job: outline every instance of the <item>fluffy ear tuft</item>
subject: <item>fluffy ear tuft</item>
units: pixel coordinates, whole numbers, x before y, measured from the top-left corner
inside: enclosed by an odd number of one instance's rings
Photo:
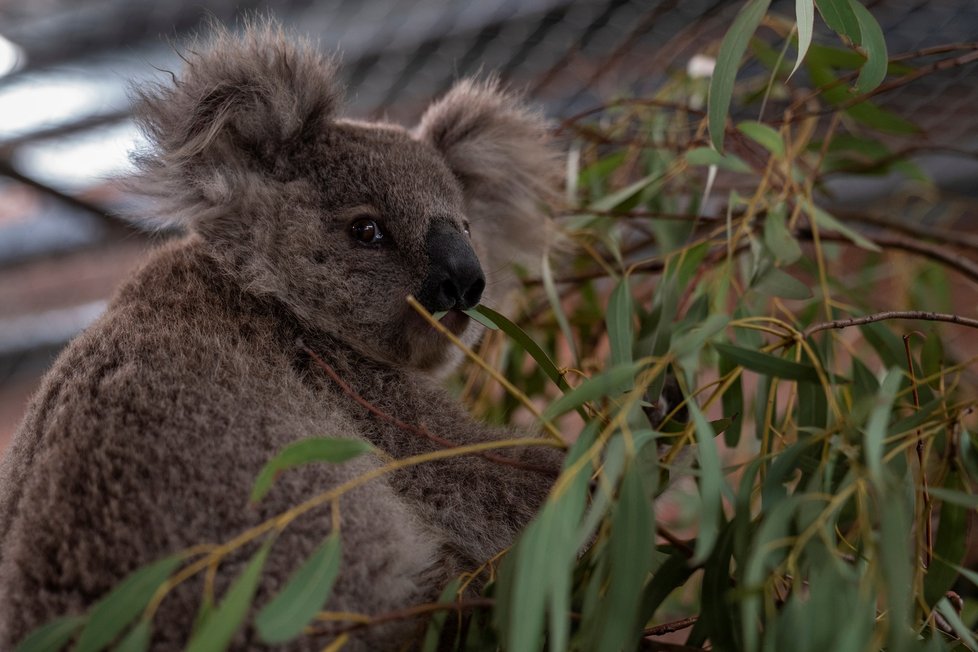
[[[333,119],[341,97],[334,64],[310,43],[285,31],[271,20],[257,20],[247,24],[242,34],[235,34],[215,22],[209,27],[213,35],[205,42],[189,46],[183,71],[168,84],[159,83],[136,91],[135,118],[150,142],[148,148],[132,155],[142,174],[129,184],[131,190],[155,198],[160,218],[194,228],[201,217],[235,201],[244,187],[258,175],[284,180],[288,175],[285,165],[293,153]]]
[[[431,144],[442,153],[464,189],[469,217],[474,225],[474,233],[482,234],[487,271],[501,270],[515,262],[531,272],[538,270],[543,252],[553,233],[548,208],[556,204],[561,176],[560,155],[551,139],[549,126],[543,116],[525,106],[517,95],[501,89],[496,79],[483,82],[464,80],[457,83],[445,97],[435,103],[426,111],[416,131],[417,137]]]

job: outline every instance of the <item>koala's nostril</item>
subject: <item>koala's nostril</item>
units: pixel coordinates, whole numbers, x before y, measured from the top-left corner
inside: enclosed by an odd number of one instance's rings
[[[473,280],[467,289],[463,292],[463,304],[460,309],[469,309],[474,307],[479,304],[483,292],[485,287],[485,281],[480,272],[478,277]]]
[[[485,287],[485,279],[477,257],[471,245],[459,231],[447,223],[436,223],[429,232],[427,240],[427,248],[429,269],[418,294],[419,301],[431,312],[447,310],[466,310],[478,305]]]

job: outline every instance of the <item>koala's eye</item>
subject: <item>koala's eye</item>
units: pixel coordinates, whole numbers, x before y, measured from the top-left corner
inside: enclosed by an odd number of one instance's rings
[[[467,222],[463,224],[463,231],[466,236],[471,236],[470,226]]]
[[[384,234],[377,222],[369,218],[359,218],[352,222],[350,226],[350,233],[353,238],[362,244],[373,245],[380,243],[384,239]]]

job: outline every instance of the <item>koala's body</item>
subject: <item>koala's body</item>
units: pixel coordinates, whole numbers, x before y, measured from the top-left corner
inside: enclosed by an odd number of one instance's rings
[[[552,197],[557,166],[543,121],[493,84],[463,82],[428,110],[417,129],[338,120],[334,67],[313,48],[290,39],[273,26],[258,25],[238,37],[220,30],[207,47],[190,57],[179,81],[143,92],[137,114],[153,146],[139,158],[142,189],[156,201],[161,214],[185,224],[189,235],[162,247],[116,295],[105,314],[67,348],[44,381],[0,466],[0,649],[8,650],[30,630],[59,615],[83,613],[133,569],[196,544],[223,542],[302,501],[386,463],[379,455],[365,455],[341,464],[314,464],[284,472],[257,508],[246,505],[256,475],[268,459],[293,441],[314,436],[362,438],[393,459],[434,450],[440,446],[371,413],[350,396],[354,392],[387,414],[460,445],[512,435],[476,422],[438,386],[438,379],[458,360],[455,349],[409,307],[405,297],[414,293],[429,310],[449,310],[445,323],[470,345],[479,338],[478,326],[459,311],[481,301],[498,304],[513,282],[503,271],[514,261],[532,268],[542,251],[548,226],[539,206]],[[344,495],[339,504],[343,561],[327,609],[376,615],[434,599],[451,576],[474,568],[511,543],[542,502],[554,477],[469,455],[418,465],[373,480]],[[331,532],[332,512],[327,504],[295,520],[278,535],[265,564],[255,604],[265,604]],[[155,614],[153,650],[182,649],[200,605],[204,579],[197,576],[172,590]],[[401,649],[417,635],[418,622],[397,621],[356,631],[345,650]],[[560,451],[540,446],[498,453],[556,472]],[[252,544],[224,559],[217,575],[217,599],[257,549]],[[319,356],[351,387],[344,389],[323,373],[302,346]],[[261,647],[248,626],[233,640],[236,650]],[[289,644],[288,649],[321,649],[327,639],[313,637]]]

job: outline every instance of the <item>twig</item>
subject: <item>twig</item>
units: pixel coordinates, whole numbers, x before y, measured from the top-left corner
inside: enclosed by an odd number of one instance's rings
[[[939,262],[978,282],[978,265],[968,258],[951,252],[937,245],[898,234],[876,234],[869,236],[863,235],[881,247],[901,250],[920,255]],[[827,240],[847,244],[853,244],[849,238],[840,234],[822,232],[819,236],[823,241]],[[812,231],[802,230],[798,236],[807,239],[812,239]]]
[[[688,558],[692,558],[694,555],[694,550],[688,543],[680,539],[659,524],[656,527],[657,534],[667,541],[668,543],[681,552]]]
[[[848,221],[855,221],[897,231],[916,238],[931,240],[956,248],[969,248],[978,250],[978,237],[966,232],[950,230],[932,226],[924,228],[903,220],[893,220],[878,215],[842,210],[833,210],[833,214]],[[974,154],[978,157],[978,151]]]
[[[974,319],[952,314],[923,311],[886,311],[862,317],[829,321],[813,325],[804,331],[803,336],[807,338],[820,331],[832,329],[839,329],[882,321],[898,319],[915,320],[937,321],[957,324],[974,328],[978,328],[978,319]]]
[[[365,399],[340,377],[334,369],[319,356],[302,342],[298,341],[299,346],[313,361],[322,370],[339,386],[341,390],[356,402],[377,417],[390,423],[403,430],[427,439],[445,448],[456,448],[460,445],[430,432],[427,428],[406,423],[383,411]],[[480,453],[480,457],[493,462],[554,477],[560,474],[555,470],[488,453]]]
[[[408,619],[439,611],[458,611],[493,607],[496,600],[489,598],[470,598],[456,602],[440,603],[429,603],[406,608],[385,613],[374,616],[365,621],[359,621],[340,627],[308,628],[305,633],[314,636],[337,636],[368,627],[389,622]]]
[[[928,486],[925,466],[924,445],[922,430],[919,426],[916,431],[917,441],[915,447],[919,470],[922,496],[922,520],[924,524],[924,544],[922,553],[924,570],[928,569],[931,563],[933,547],[932,514],[932,506]],[[915,411],[920,412],[920,401],[917,381],[914,370],[910,344],[910,338],[912,334],[917,333],[923,336],[918,330],[903,336],[904,343],[910,378]]]
[[[647,628],[643,630],[643,636],[656,636],[683,630],[692,626],[697,622],[699,617],[694,615],[680,620],[670,622]]]

